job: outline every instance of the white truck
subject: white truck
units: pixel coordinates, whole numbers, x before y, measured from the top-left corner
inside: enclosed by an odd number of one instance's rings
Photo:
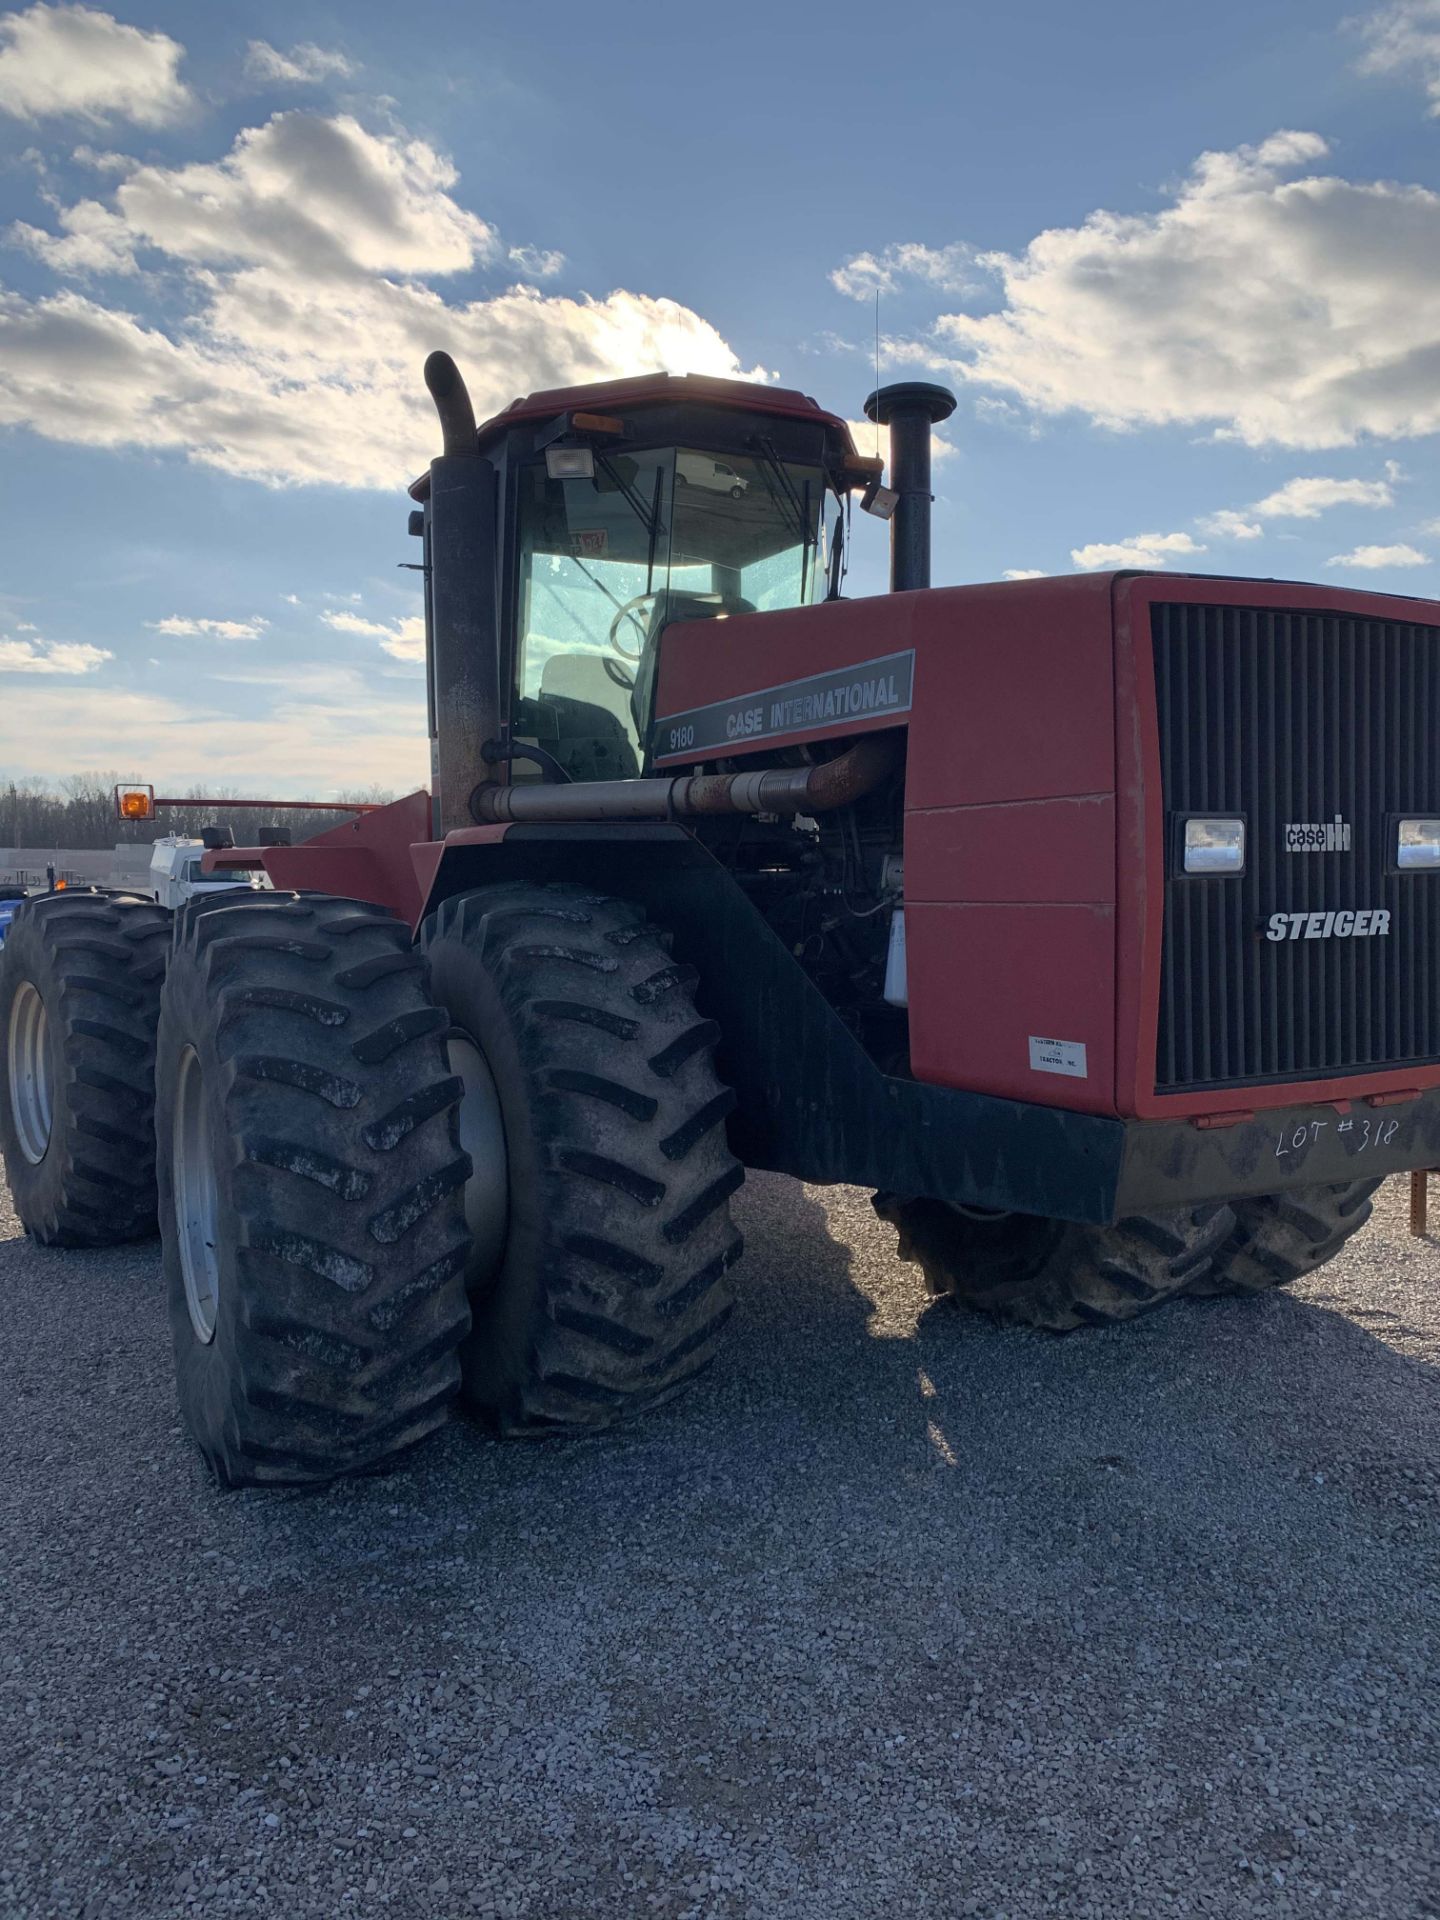
[[[190,899],[223,891],[246,890],[271,890],[268,878],[261,871],[203,875],[200,866],[207,848],[205,840],[171,834],[156,840],[148,849],[143,843],[120,843],[116,844],[111,886],[152,896],[159,905],[173,911]]]

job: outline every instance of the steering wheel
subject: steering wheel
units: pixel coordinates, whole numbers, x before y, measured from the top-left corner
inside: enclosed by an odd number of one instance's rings
[[[650,590],[635,596],[618,609],[610,625],[608,636],[609,643],[624,660],[639,661],[643,655],[646,636],[642,632],[641,645],[632,651],[621,645],[618,635],[621,624],[626,618],[633,619],[638,628],[637,610],[645,603],[657,600],[660,596],[658,590]]]

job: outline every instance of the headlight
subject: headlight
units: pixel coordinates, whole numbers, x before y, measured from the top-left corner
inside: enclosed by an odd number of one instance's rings
[[[1181,843],[1181,870],[1187,874],[1237,877],[1244,871],[1246,831],[1244,818],[1237,816],[1189,816],[1184,819]]]
[[[1440,818],[1403,818],[1398,821],[1395,860],[1397,871],[1407,871],[1440,869]]]

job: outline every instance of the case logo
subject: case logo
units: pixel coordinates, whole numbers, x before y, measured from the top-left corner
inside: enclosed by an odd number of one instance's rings
[[[1338,813],[1332,822],[1289,823],[1284,827],[1286,852],[1296,853],[1351,851],[1351,828]]]
[[[735,746],[817,729],[843,733],[846,722],[903,716],[912,710],[914,651],[909,650],[759,690],[659,718],[654,722],[653,741],[657,761],[681,757],[700,758]]]

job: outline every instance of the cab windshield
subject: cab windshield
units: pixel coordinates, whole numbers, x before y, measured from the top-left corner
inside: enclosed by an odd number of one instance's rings
[[[542,461],[521,473],[516,737],[543,748],[576,780],[635,777],[644,765],[660,633],[668,623],[796,606],[824,596],[823,533],[824,477],[820,469],[785,464],[763,456],[718,455],[684,448],[596,456],[593,477],[551,480]],[[525,778],[530,768],[517,761],[514,777]]]

